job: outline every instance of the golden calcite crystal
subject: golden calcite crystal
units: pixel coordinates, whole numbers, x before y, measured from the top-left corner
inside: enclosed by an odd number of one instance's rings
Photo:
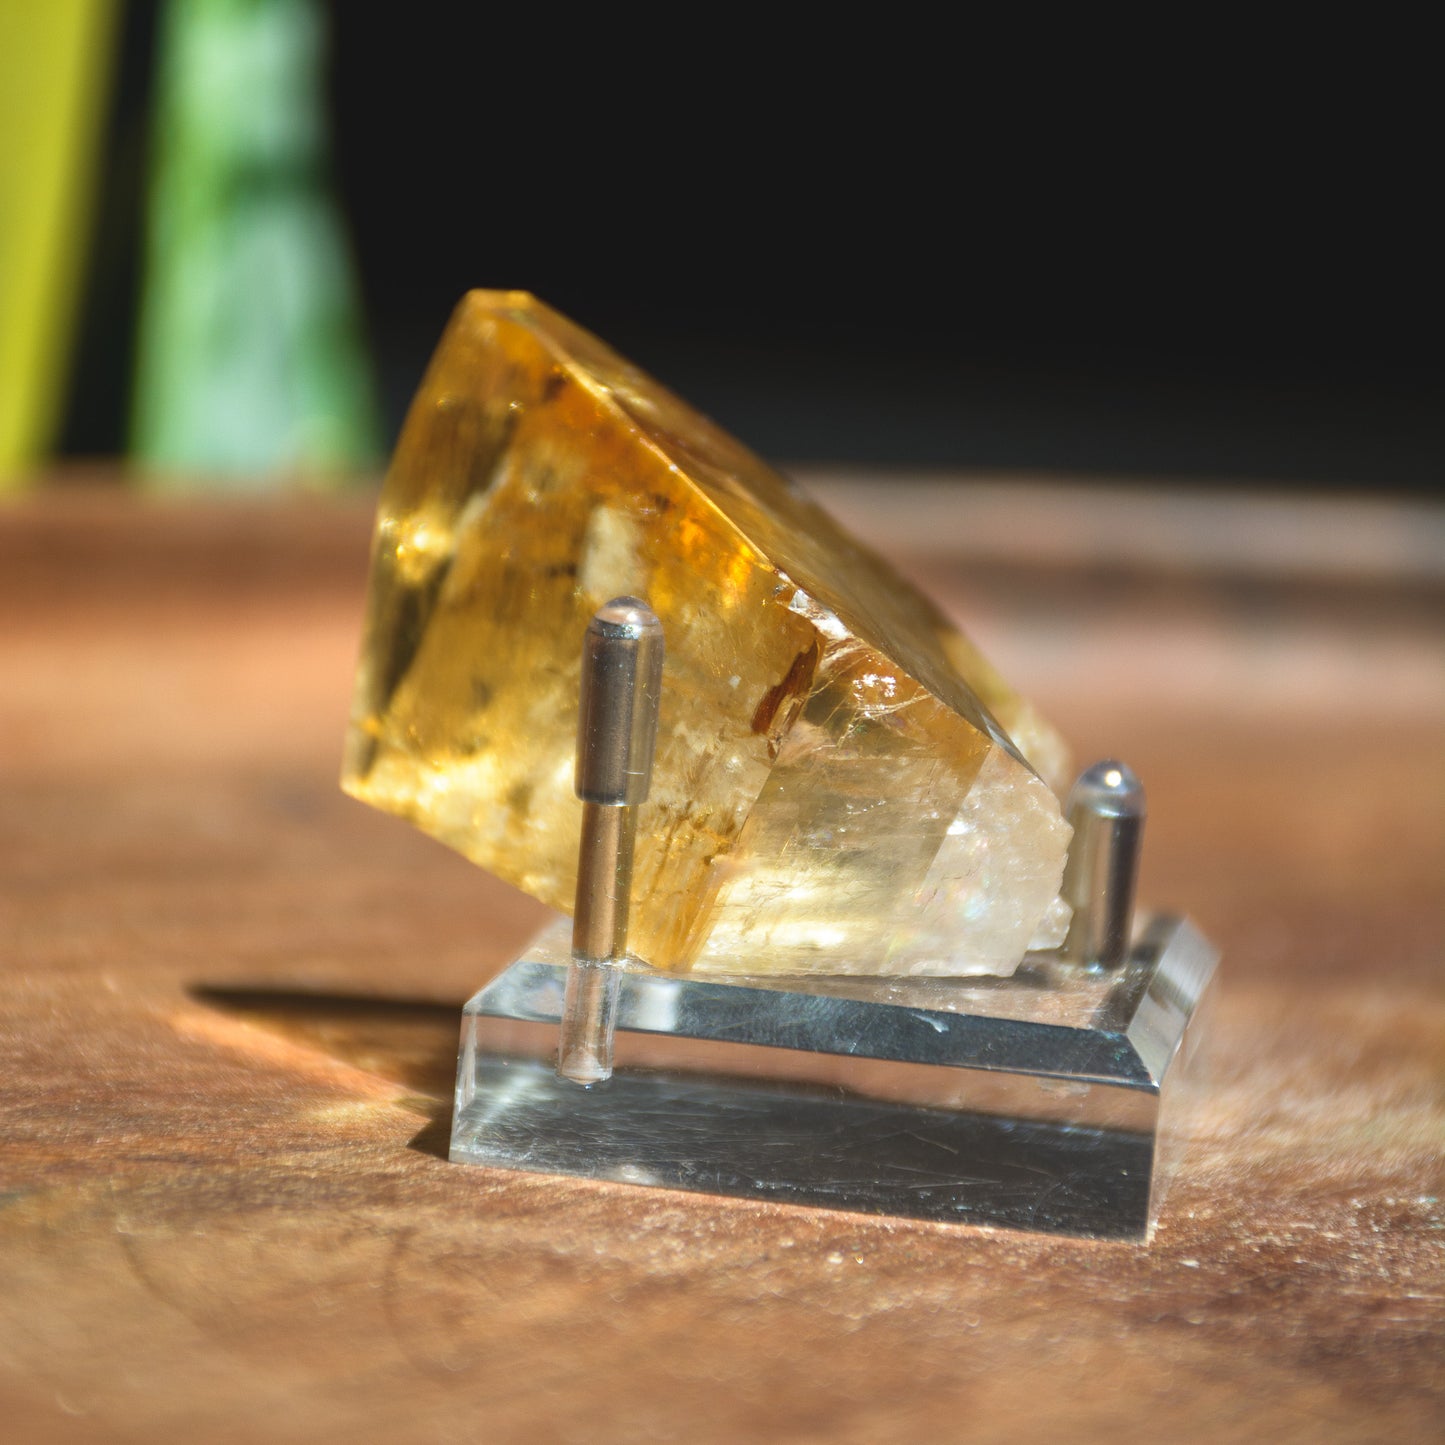
[[[645,597],[664,623],[667,651],[655,774],[638,833],[630,950],[656,967],[737,972],[927,974],[1010,973],[1027,946],[1059,942],[1068,918],[1057,897],[1069,834],[1054,791],[1066,763],[1057,738],[932,604],[758,458],[592,337],[526,294],[473,291],[460,303],[411,409],[382,495],[373,553],[366,630],[342,782],[359,799],[398,814],[554,908],[571,911],[581,807],[573,792],[581,639],[594,609],[618,594]]]

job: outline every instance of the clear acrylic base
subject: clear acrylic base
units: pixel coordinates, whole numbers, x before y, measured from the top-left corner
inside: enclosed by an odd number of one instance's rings
[[[636,963],[622,966],[613,1078],[587,1089],[554,1074],[558,1029],[570,955],[570,923],[560,918],[465,1007],[450,1157],[456,1162],[925,1219],[1124,1239],[1147,1239],[1198,1093],[1199,1041],[1218,954],[1187,921],[1160,917],[1140,931],[1124,968],[1103,974],[1034,953],[1010,979],[729,978],[661,974]]]

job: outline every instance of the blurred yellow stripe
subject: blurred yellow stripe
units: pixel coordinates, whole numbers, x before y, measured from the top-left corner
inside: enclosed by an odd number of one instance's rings
[[[0,0],[0,491],[18,486],[51,445],[60,415],[93,205],[100,124],[108,93],[117,8],[113,0]]]

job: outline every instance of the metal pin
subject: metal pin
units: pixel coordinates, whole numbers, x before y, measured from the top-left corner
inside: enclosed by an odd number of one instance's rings
[[[1130,768],[1116,761],[1102,761],[1087,769],[1078,779],[1068,800],[1068,818],[1074,833],[1063,878],[1062,895],[1075,911],[1062,953],[1069,961],[1105,968],[1121,967],[1128,956],[1146,805],[1143,787]]]
[[[625,958],[637,808],[647,797],[653,765],[663,658],[663,633],[658,618],[644,602],[629,596],[611,600],[595,614],[584,637],[575,790],[584,803],[573,932],[573,951],[562,1015],[557,1068],[558,1075],[587,1087],[611,1077],[619,979],[618,961]]]

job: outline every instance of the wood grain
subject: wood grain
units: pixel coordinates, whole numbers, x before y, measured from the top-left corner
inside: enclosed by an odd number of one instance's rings
[[[1121,753],[1144,775],[1152,801],[1144,896],[1192,912],[1225,949],[1214,1102],[1148,1248],[937,1226],[454,1167],[443,1161],[458,1005],[529,936],[538,908],[399,823],[350,803],[334,786],[364,581],[369,509],[360,503],[158,506],[84,490],[0,512],[0,1061],[0,1428],[7,1440],[401,1441],[1412,1440],[1440,1431],[1445,1310],[1440,1161],[1445,1132],[1441,877],[1445,875],[1445,653],[1438,576],[1247,571],[1134,557],[970,555],[966,527],[910,565],[1074,740],[1081,757]],[[1281,525],[1235,498],[1232,526]],[[878,527],[908,510],[898,493],[878,502]]]

